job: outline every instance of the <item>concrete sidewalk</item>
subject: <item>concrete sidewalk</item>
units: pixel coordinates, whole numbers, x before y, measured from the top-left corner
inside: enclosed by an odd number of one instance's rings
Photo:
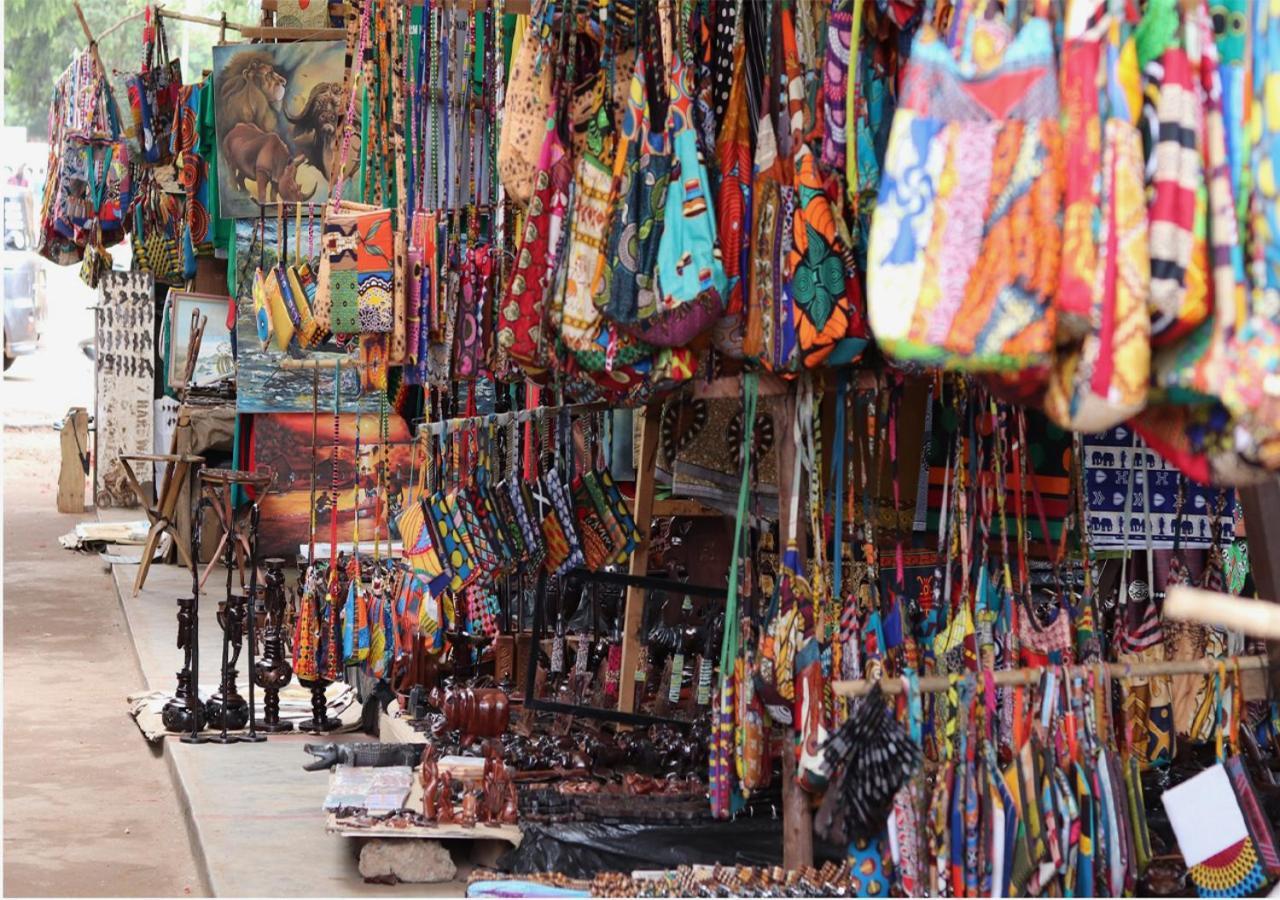
[[[328,783],[328,774],[303,772],[303,743],[319,740],[311,735],[295,734],[273,735],[264,744],[187,745],[174,738],[165,738],[163,751],[186,817],[195,856],[213,896],[464,896],[463,882],[390,886],[365,884],[356,869],[360,841],[325,833],[322,806]],[[180,566],[154,565],[138,598],[130,597],[136,565],[114,565],[112,573],[147,689],[171,692],[183,657],[176,646],[176,598],[191,595],[191,574]],[[216,622],[217,602],[225,593],[225,569],[213,571],[200,601],[200,682],[216,683],[221,651],[221,633]],[[247,653],[241,655],[239,689],[247,697]],[[363,735],[344,735],[335,740],[369,740]],[[460,878],[469,868],[459,859]],[[121,704],[128,687],[121,685]]]

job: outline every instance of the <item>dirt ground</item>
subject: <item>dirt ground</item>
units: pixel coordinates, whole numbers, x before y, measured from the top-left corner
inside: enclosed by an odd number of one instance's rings
[[[200,895],[204,892],[165,760],[151,751],[127,713],[124,697],[142,683],[109,572],[97,557],[61,549],[56,540],[87,516],[60,515],[55,506],[59,446],[57,432],[48,429],[4,431],[4,546],[3,891],[6,896]]]

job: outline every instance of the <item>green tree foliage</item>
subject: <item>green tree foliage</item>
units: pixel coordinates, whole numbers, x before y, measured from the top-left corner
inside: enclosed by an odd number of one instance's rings
[[[53,84],[75,57],[87,44],[71,0],[5,0],[5,102],[4,125],[26,126],[32,140],[47,136],[47,115]],[[218,40],[218,28],[166,19],[165,26],[171,55],[183,57],[184,80],[198,80],[211,65],[211,48]],[[118,28],[99,44],[99,51],[108,72],[115,70],[136,72],[140,68],[143,21],[141,17]],[[169,0],[164,6],[217,19],[224,11],[232,22],[255,25],[260,19],[260,5],[252,0]],[[122,18],[145,8],[148,0],[80,0],[85,16],[94,35],[103,33]],[[228,40],[237,40],[235,31],[227,31]]]

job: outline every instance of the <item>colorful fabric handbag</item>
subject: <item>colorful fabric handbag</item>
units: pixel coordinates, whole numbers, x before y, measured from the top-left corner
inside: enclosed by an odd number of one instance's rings
[[[692,118],[692,65],[678,53],[673,60],[670,76],[673,98],[668,110],[673,174],[666,188],[664,223],[658,247],[656,306],[647,312],[642,306],[636,327],[646,343],[673,348],[686,345],[718,320],[724,311],[728,285],[721,257],[707,171],[702,161]]]
[[[783,43],[787,72],[794,178],[794,214],[791,220],[792,244],[786,263],[788,290],[800,359],[805,368],[852,363],[866,347],[868,333],[861,305],[861,286],[853,276],[854,262],[845,239],[838,233],[843,226],[827,193],[828,182],[838,194],[834,179],[830,183],[819,170],[818,160],[804,138],[805,101],[803,69],[800,62],[792,9],[782,10]]]
[[[714,328],[714,343],[717,350],[730,358],[742,359],[745,318],[745,297],[749,265],[752,186],[752,168],[744,43],[738,42],[734,52],[733,77],[717,148],[717,158],[720,169],[720,181],[717,199],[718,230],[728,291],[724,315]]]
[[[457,508],[443,491],[436,491],[426,502],[427,519],[433,530],[432,539],[449,571],[449,590],[456,594],[474,581],[475,563],[463,532],[466,528],[457,514]]]
[[[1188,54],[1176,40],[1144,67],[1149,86],[1146,108],[1148,141],[1153,148],[1149,163],[1149,188],[1152,194],[1149,212],[1150,299],[1152,344],[1159,347],[1179,340],[1207,319],[1212,303],[1208,289],[1207,200],[1201,132],[1203,103]],[[1159,4],[1152,4],[1146,15],[1159,15]]]
[[[1122,15],[1105,15],[1106,2],[1073,3],[1067,27],[1084,33],[1068,32],[1063,77],[1067,171],[1063,253],[1057,312],[1057,350],[1043,406],[1049,418],[1064,429],[1088,432],[1104,431],[1130,418],[1145,406],[1150,368],[1150,318],[1147,299],[1150,269],[1142,139],[1136,127],[1139,75],[1132,35],[1121,41]]]
[[[543,63],[543,39],[540,24],[537,20],[521,19],[512,43],[518,48],[513,55],[504,97],[503,113],[497,155],[498,173],[508,196],[522,207],[530,202],[535,192],[538,173],[545,170],[542,160],[542,153],[549,132],[548,123],[554,120],[552,67]]]
[[[183,85],[180,59],[170,59],[163,19],[149,8],[146,12],[146,26],[143,31],[143,58],[140,72],[128,80],[129,103],[137,122],[142,160],[150,164],[167,163],[172,155],[171,134],[180,105],[179,93]]]
[[[637,27],[639,48],[614,166],[610,206],[614,214],[606,238],[605,258],[596,285],[595,303],[608,319],[643,336],[638,323],[658,309],[654,278],[658,270],[659,252],[667,210],[668,186],[672,177],[672,156],[665,127],[669,102],[661,52],[657,44],[653,6],[639,11]],[[621,360],[623,366],[633,360]]]
[[[980,71],[966,57],[959,63],[942,37],[928,21],[917,31],[895,114],[870,236],[868,259],[868,305],[872,330],[883,350],[898,359],[969,371],[1022,371],[1047,364],[1053,346],[1054,318],[1051,303],[1058,284],[1061,248],[1062,158],[1056,66],[1051,28],[1042,14],[1029,19],[990,67]],[[1003,20],[991,20],[976,27],[1004,28]]]
[[[536,377],[546,372],[552,358],[554,336],[550,330],[547,309],[552,277],[556,270],[572,172],[571,163],[557,129],[547,130],[541,151],[534,190],[524,221],[524,229],[501,309],[497,341],[509,357],[531,377]]]
[[[335,211],[332,207],[326,211],[323,229],[323,260],[327,260],[329,316],[329,329],[340,334],[391,332],[393,325],[392,294],[394,283],[392,256],[393,233],[390,209],[376,209],[352,213]]]
[[[397,526],[402,542],[402,556],[416,574],[423,579],[430,593],[437,594],[446,589],[451,580],[437,551],[434,537],[428,523],[427,515],[423,500],[417,499],[408,504],[397,519]]]

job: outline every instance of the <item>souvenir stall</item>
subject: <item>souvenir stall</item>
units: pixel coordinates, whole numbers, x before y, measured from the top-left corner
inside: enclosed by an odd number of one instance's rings
[[[263,0],[261,26],[188,16],[224,33],[203,81],[184,86],[156,7],[144,18],[141,73],[105,73],[93,40],[56,89],[41,252],[103,285],[104,315],[134,316],[122,279],[141,279],[133,336],[150,341],[157,314],[173,322],[167,381],[184,411],[208,384],[201,367],[234,376],[234,459],[219,466],[176,444],[153,459],[192,493],[137,490],[158,533],[172,533],[193,581],[177,615],[182,668],[163,723],[185,741],[230,743],[336,730],[325,690],[349,683],[378,718],[377,741],[315,740],[298,759],[331,779],[317,827],[352,837],[500,838],[513,848],[469,885],[474,896],[525,890],[564,895],[1249,895],[1280,878],[1276,632],[1238,598],[1280,599],[1280,27],[1272,3],[1078,0],[348,0],[330,5]],[[198,695],[200,603],[220,603],[219,691]],[[279,693],[294,682],[311,695],[309,716],[282,719]],[[134,272],[110,272],[110,246],[129,239]],[[214,325],[226,329],[229,358],[203,352]]]

